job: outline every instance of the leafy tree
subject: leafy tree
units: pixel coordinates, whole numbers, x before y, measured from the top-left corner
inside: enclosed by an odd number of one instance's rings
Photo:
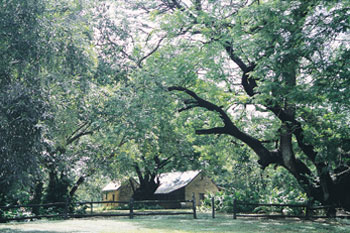
[[[39,69],[40,63],[44,58],[40,57],[42,42],[40,35],[41,29],[41,22],[40,18],[43,14],[44,4],[33,1],[2,1],[0,4],[0,15],[1,19],[0,26],[1,33],[0,42],[0,106],[0,188],[0,204],[13,202],[19,200],[22,192],[16,193],[16,190],[26,189],[32,178],[38,171],[37,167],[40,153],[40,135],[41,129],[37,125],[39,121],[43,119],[43,113],[45,106],[39,87]]]
[[[346,95],[348,89],[347,78],[349,67],[345,62],[349,51],[347,38],[349,30],[349,3],[345,1],[219,1],[183,1],[179,0],[161,1],[131,1],[130,4],[149,13],[150,19],[159,22],[159,27],[152,32],[166,33],[170,43],[174,45],[172,62],[177,59],[173,56],[199,51],[202,56],[188,58],[189,63],[182,62],[170,64],[177,70],[172,73],[165,63],[152,71],[156,77],[162,80],[169,91],[182,93],[181,98],[185,99],[182,110],[201,108],[213,114],[203,113],[208,124],[207,128],[195,130],[198,135],[230,135],[236,140],[243,142],[258,156],[258,163],[264,168],[273,165],[282,166],[290,172],[310,197],[324,204],[334,204],[349,209],[350,203],[346,187],[350,181],[348,137],[350,131],[347,126],[349,111]],[[194,67],[188,66],[194,60],[200,62]],[[235,113],[244,112],[241,120]],[[260,125],[250,124],[261,121]],[[201,75],[198,71],[205,71]],[[182,51],[185,46],[187,51]]]
[[[99,53],[99,69],[95,79],[107,88],[106,96],[108,100],[104,109],[99,112],[98,118],[102,120],[100,133],[104,135],[103,151],[105,157],[111,165],[106,171],[114,173],[113,178],[131,175],[137,175],[141,186],[135,190],[134,199],[153,199],[153,195],[159,184],[157,178],[160,173],[170,171],[174,169],[184,169],[195,165],[195,159],[197,155],[186,138],[184,131],[173,116],[174,102],[165,91],[149,70],[156,66],[157,61],[148,61],[150,57],[156,55],[164,38],[156,38],[156,43],[152,43],[152,32],[136,30],[143,26],[133,20],[127,12],[126,5],[121,4],[117,6],[104,3],[98,9],[98,18],[96,27],[99,32],[97,45]],[[109,9],[118,10],[120,8],[126,11],[118,11],[117,15]],[[145,37],[149,38],[146,42],[141,39]]]
[[[66,193],[72,182],[66,171],[71,162],[77,162],[78,155],[71,152],[67,154],[63,153],[69,145],[76,143],[79,138],[85,135],[91,134],[89,114],[86,105],[85,96],[90,87],[88,80],[92,75],[95,67],[93,58],[91,28],[86,22],[89,16],[88,0],[84,10],[81,2],[49,1],[2,1],[0,13],[2,20],[0,25],[2,33],[0,41],[1,57],[1,77],[0,94],[1,106],[0,117],[1,173],[0,177],[2,202],[18,201],[21,193],[28,193],[24,201],[31,199],[35,203],[39,203],[43,198],[43,191],[46,190],[46,199],[57,195],[61,201],[64,195],[58,195],[61,191]],[[46,174],[48,178],[48,185],[44,182]],[[56,197],[51,201],[59,201]]]

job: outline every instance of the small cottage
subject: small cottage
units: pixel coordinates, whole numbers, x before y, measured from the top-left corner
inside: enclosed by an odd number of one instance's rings
[[[172,172],[159,174],[160,185],[155,192],[156,199],[161,200],[191,200],[194,193],[196,201],[196,205],[200,205],[206,193],[215,193],[219,191],[219,189],[215,183],[208,177],[203,174],[203,172],[196,170],[198,171]],[[103,201],[129,201],[133,195],[133,191],[140,185],[134,179],[130,178],[129,180],[121,183],[117,182],[112,182],[102,189],[103,196]]]
[[[137,181],[136,181],[132,178],[129,179],[123,182],[111,182],[105,186],[102,190],[102,200],[105,201],[128,201],[132,198],[133,194],[133,190],[135,190],[139,185]],[[105,205],[108,206],[118,206],[118,204],[116,203],[109,203]]]

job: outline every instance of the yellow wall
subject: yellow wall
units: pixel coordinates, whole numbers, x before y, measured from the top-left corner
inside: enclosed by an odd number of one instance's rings
[[[185,199],[188,200],[192,200],[192,196],[194,192],[195,193],[196,205],[200,205],[201,204],[201,200],[204,194],[213,193],[213,194],[219,191],[218,187],[212,182],[212,180],[205,176],[201,174],[200,174],[185,187]]]
[[[131,186],[129,181],[125,182],[124,182],[118,190],[106,191],[105,191],[102,193],[103,197],[102,196],[103,201],[113,201],[113,193],[114,195],[114,201],[124,201],[129,202],[133,195],[133,190]],[[104,204],[107,206],[118,206],[118,203],[107,203],[109,204]],[[134,182],[135,189],[136,188],[138,187],[138,184]]]
[[[113,194],[114,196],[114,201],[119,201],[119,190],[114,190],[112,191],[105,191],[102,193],[103,197],[103,201],[113,201]],[[109,203],[105,204],[105,206],[116,206],[119,204],[113,203]]]

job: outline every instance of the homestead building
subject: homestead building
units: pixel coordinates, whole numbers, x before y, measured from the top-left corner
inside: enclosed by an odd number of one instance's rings
[[[129,202],[133,195],[133,190],[137,188],[139,185],[137,181],[136,181],[132,178],[129,179],[123,182],[111,182],[105,186],[102,190],[102,200],[105,201],[114,201]],[[109,203],[105,205],[108,206],[118,206],[118,204],[116,203]]]
[[[219,191],[217,186],[210,178],[203,174],[203,172],[196,170],[198,171],[172,172],[159,174],[159,178],[160,184],[155,193],[155,198],[159,200],[191,200],[193,193],[197,201],[196,204],[200,205],[202,200],[204,199],[204,195],[208,193],[215,193]],[[112,182],[102,189],[103,196],[103,201],[129,201],[133,195],[133,191],[139,184],[132,178],[127,181],[120,183],[116,182]],[[135,188],[133,189],[132,184]]]

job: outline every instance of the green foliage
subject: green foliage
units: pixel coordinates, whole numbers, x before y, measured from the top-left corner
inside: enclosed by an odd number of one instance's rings
[[[55,150],[62,152],[67,149],[64,140],[76,130],[75,124],[80,125],[77,119],[83,120],[86,113],[86,106],[81,107],[88,85],[87,80],[94,68],[92,56],[91,39],[91,30],[86,22],[89,9],[82,9],[79,2],[49,1],[2,1],[0,13],[1,17],[0,27],[3,35],[0,40],[0,52],[1,56],[0,69],[0,101],[1,105],[0,110],[0,146],[1,158],[0,187],[1,205],[25,203],[31,201],[40,203],[42,194],[38,195],[35,190],[36,180],[45,180],[47,167],[55,165],[56,172],[62,171],[67,172],[63,162],[72,163],[73,159],[68,162],[64,156],[53,155]],[[52,195],[60,195],[57,191],[67,189],[67,187],[53,189],[52,184],[45,184],[44,188]],[[25,200],[21,196],[22,192],[26,193]]]
[[[349,68],[347,61],[349,44],[345,38],[349,35],[349,10],[347,1],[262,1],[249,2],[222,1],[178,2],[171,4],[166,1],[131,1],[130,5],[140,6],[150,12],[150,20],[157,23],[157,30],[152,31],[152,37],[157,32],[161,36],[166,35],[167,45],[162,47],[149,57],[142,68],[143,74],[142,78],[157,79],[159,87],[182,86],[225,111],[234,126],[228,127],[227,119],[217,110],[187,93],[175,93],[174,97],[181,100],[177,107],[191,112],[192,116],[187,118],[186,124],[193,129],[216,129],[212,131],[196,131],[201,134],[215,132],[223,128],[224,133],[240,139],[251,147],[259,156],[259,163],[263,165],[274,164],[283,166],[298,179],[308,193],[321,200],[327,196],[317,195],[326,182],[329,190],[345,181],[333,180],[337,175],[345,177],[344,173],[348,167],[349,143],[347,139],[349,135],[348,118],[347,83],[346,79]],[[217,162],[225,161],[220,153],[212,149],[208,152],[209,145],[196,145],[195,149],[202,154],[202,164],[210,164],[206,159]],[[293,193],[287,187],[282,187],[283,191],[270,189],[278,200],[300,198],[299,192]],[[286,128],[290,131],[288,150],[281,144]],[[269,151],[271,158],[256,148],[256,144]],[[243,133],[257,139],[256,143],[250,143]],[[230,147],[223,139],[218,148]],[[337,202],[341,198],[337,193],[332,201]],[[288,185],[298,188],[296,182],[288,182]],[[219,169],[212,169],[211,172],[224,173]],[[292,155],[289,161],[286,157],[290,151]],[[237,171],[229,169],[232,175]],[[327,176],[327,181],[321,181]],[[277,153],[280,158],[274,157]]]
[[[347,38],[349,31],[349,4],[345,1],[255,1],[248,4],[243,1],[201,1],[203,6],[189,2],[177,1],[181,6],[164,1],[120,1],[116,4],[106,1],[33,1],[5,0],[0,5],[0,63],[0,204],[34,201],[36,194],[35,184],[39,180],[47,181],[40,190],[46,190],[44,199],[39,195],[36,201],[63,201],[80,178],[99,183],[89,188],[89,198],[100,199],[97,193],[106,176],[112,179],[135,175],[134,167],[139,166],[141,173],[157,173],[174,170],[203,169],[215,178],[218,184],[226,188],[219,196],[218,205],[229,212],[232,205],[231,196],[243,201],[282,202],[303,201],[305,197],[295,179],[285,170],[268,168],[262,173],[250,150],[231,136],[195,135],[196,129],[210,129],[223,127],[223,118],[215,111],[203,110],[187,93],[167,92],[169,86],[182,86],[195,92],[200,97],[218,106],[228,114],[231,121],[242,132],[258,139],[267,150],[274,152],[281,150],[278,144],[284,125],[290,125],[290,121],[281,122],[279,114],[269,112],[278,106],[289,111],[303,132],[302,139],[291,138],[291,147],[295,158],[309,168],[310,184],[318,188],[320,175],[328,172],[332,178],[342,174],[350,165],[349,116],[349,44]],[[251,82],[256,82],[255,96],[248,95],[242,87],[242,72],[237,68],[238,60],[254,68],[248,74]],[[317,155],[313,162],[300,146],[301,142],[313,147]],[[141,8],[150,14],[140,14]],[[323,168],[318,170],[318,164],[325,164]],[[278,165],[287,166],[279,160]]]
[[[30,177],[28,177],[28,173],[35,174],[38,161],[36,156],[31,156],[39,153],[40,147],[39,143],[40,137],[40,128],[37,127],[37,123],[42,119],[42,102],[39,100],[31,96],[30,90],[20,85],[13,85],[2,93],[0,97],[0,118],[1,122],[0,131],[1,136],[0,141],[0,150],[1,154],[0,163],[1,172],[0,175],[1,193],[9,192],[13,188],[19,188],[23,185],[27,184]]]
[[[41,42],[39,35],[40,29],[40,19],[45,5],[34,1],[2,1],[0,4],[0,18],[1,16],[0,28],[2,35],[0,39],[0,132],[0,205],[14,203],[17,199],[23,201],[20,189],[28,192],[28,185],[33,177],[37,172],[40,149],[40,135],[41,129],[37,125],[43,118],[44,105],[38,86],[38,60]]]
[[[275,169],[268,172],[269,176],[265,185],[265,189],[260,194],[259,203],[266,203],[289,204],[307,204],[308,200],[306,193],[304,193],[294,177],[283,168],[280,167]],[[265,207],[261,206],[254,209],[255,212],[263,212],[268,213],[275,212],[279,212],[298,215],[302,214],[304,210],[303,208],[295,207],[291,208],[271,207]]]
[[[308,199],[295,178],[285,169],[278,167],[277,168],[269,167],[262,171],[254,160],[253,155],[249,156],[251,152],[245,148],[238,149],[234,147],[234,152],[225,152],[225,163],[218,167],[219,163],[213,161],[212,168],[208,167],[214,174],[215,181],[223,190],[213,195],[208,195],[205,199],[203,205],[205,209],[211,208],[211,198],[214,197],[216,210],[231,213],[233,212],[233,200],[235,199],[240,202],[247,203],[265,203],[288,204],[306,204]],[[266,213],[279,212],[283,210],[289,214],[302,214],[303,208],[294,208],[290,209],[278,207],[260,207],[244,205],[237,205],[237,211],[245,213],[262,212]],[[217,150],[220,143],[216,142],[214,148]],[[231,153],[230,157],[226,156]]]

